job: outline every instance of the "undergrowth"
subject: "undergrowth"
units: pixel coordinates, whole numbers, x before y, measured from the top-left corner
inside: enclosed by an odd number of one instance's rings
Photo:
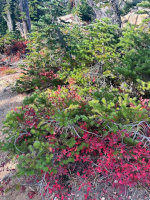
[[[42,32],[38,31],[32,33],[28,47],[29,53],[25,63],[22,67],[24,71],[24,75],[16,82],[16,90],[20,92],[29,92],[34,91],[30,96],[25,98],[23,105],[8,113],[4,125],[3,133],[7,135],[5,142],[1,144],[1,149],[10,152],[11,156],[16,158],[17,162],[17,176],[27,176],[34,179],[43,198],[57,198],[62,200],[67,199],[88,199],[97,200],[106,195],[107,199],[124,199],[123,195],[127,189],[135,186],[147,188],[150,183],[150,162],[149,157],[150,153],[149,149],[150,141],[150,105],[149,94],[150,84],[147,79],[149,72],[149,32],[148,28],[142,25],[138,27],[130,26],[120,31],[117,26],[111,24],[108,18],[83,27],[78,27],[56,26],[43,26]],[[115,194],[108,193],[107,185],[117,192]],[[55,41],[52,33],[52,29],[58,37]],[[17,42],[17,46],[23,45]]]

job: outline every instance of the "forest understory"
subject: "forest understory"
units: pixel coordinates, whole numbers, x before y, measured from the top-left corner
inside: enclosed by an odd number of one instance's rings
[[[107,0],[109,1],[88,0],[0,0],[0,200],[24,200],[28,199],[39,200],[150,200],[150,58],[150,0],[126,1]]]

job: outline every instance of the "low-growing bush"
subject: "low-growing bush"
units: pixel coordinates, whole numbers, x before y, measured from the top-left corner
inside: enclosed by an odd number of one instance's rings
[[[43,196],[47,194],[62,199],[71,199],[76,196],[73,192],[74,177],[78,185],[78,189],[84,191],[84,199],[100,199],[102,192],[91,196],[92,192],[95,188],[96,184],[101,183],[106,183],[120,190],[121,193],[121,187],[133,187],[139,183],[145,186],[150,184],[149,175],[149,167],[150,163],[148,158],[150,153],[148,149],[150,133],[149,120],[149,100],[138,100],[123,93],[119,94],[116,89],[106,92],[102,90],[96,93],[90,95],[88,100],[78,94],[79,92],[74,88],[73,83],[66,87],[60,87],[55,91],[51,90],[41,93],[38,91],[25,99],[22,106],[7,114],[6,120],[4,123],[4,132],[7,136],[6,142],[2,144],[2,149],[11,152],[12,155],[17,157],[18,165],[17,175],[27,175],[31,176],[38,175],[37,182],[40,184],[45,183],[41,186],[44,192]]]
[[[28,51],[27,50],[27,45],[28,41],[24,41],[16,36],[12,33],[9,33],[7,34],[2,37],[0,37],[0,53],[3,54],[3,58],[0,61],[3,62],[10,62],[9,64],[13,63],[20,60],[22,58],[23,58]]]
[[[4,53],[6,47],[10,45],[12,43],[12,39],[13,41],[15,37],[12,33],[8,33],[3,36],[0,36],[0,53]]]
[[[21,56],[21,55],[26,53],[27,43],[29,42],[25,41],[14,41],[16,40],[10,42],[12,43],[7,47],[4,49],[4,54],[8,55],[6,56],[12,55],[16,55]]]

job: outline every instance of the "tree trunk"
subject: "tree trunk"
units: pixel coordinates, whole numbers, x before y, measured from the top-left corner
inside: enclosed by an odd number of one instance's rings
[[[7,25],[9,32],[12,32],[13,30],[13,23],[11,15],[10,6],[9,1],[8,0],[6,1],[7,5],[6,3],[6,8],[5,15],[3,17],[7,24]]]
[[[113,11],[115,16],[115,20],[116,22],[119,26],[120,28],[122,23],[121,20],[120,13],[117,2],[115,1],[117,0],[110,0],[110,1],[112,5]]]
[[[21,37],[25,37],[24,32],[23,24],[19,22],[16,22],[16,30],[18,30],[20,32],[21,36]]]
[[[21,13],[23,16],[22,22],[23,26],[24,36],[27,37],[27,33],[31,31],[31,22],[29,12],[28,0],[20,0],[19,5]]]

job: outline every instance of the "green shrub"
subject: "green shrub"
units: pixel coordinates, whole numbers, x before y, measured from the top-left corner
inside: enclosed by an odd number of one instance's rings
[[[150,74],[150,67],[149,69],[150,63],[149,59],[150,55],[150,48],[149,50],[150,42],[149,32],[148,28],[145,28],[144,25],[140,27],[140,26],[136,28],[136,27],[131,25],[129,26],[123,30],[122,35],[122,36],[118,45],[120,53],[120,60],[119,58],[120,65],[118,62],[118,67],[115,69],[127,79],[125,80],[130,79],[136,82],[136,79],[140,79],[145,80],[147,81]]]
[[[4,36],[0,36],[0,53],[4,53],[5,48],[12,43],[12,42],[15,38],[14,34],[10,33],[5,34]]]
[[[94,13],[93,9],[89,6],[86,0],[81,0],[81,1],[78,6],[79,15],[80,17],[83,21],[88,21],[86,22],[92,21],[92,20],[94,17]]]

